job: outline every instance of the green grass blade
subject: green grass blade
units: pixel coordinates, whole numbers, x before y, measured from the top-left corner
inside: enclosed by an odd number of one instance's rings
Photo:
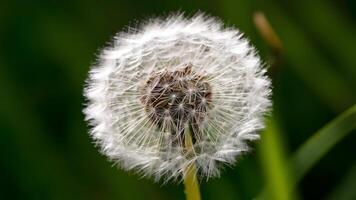
[[[287,167],[287,161],[285,153],[286,151],[284,147],[283,143],[280,137],[281,135],[280,131],[276,122],[274,119],[270,119],[267,123],[267,128],[262,134],[262,141],[260,146],[259,151],[261,162],[264,172],[267,186],[262,194],[259,199],[270,199],[281,200],[296,199],[292,197],[296,195],[291,195],[290,191],[292,180],[289,170]]]
[[[310,137],[297,151],[290,161],[289,166],[285,164],[283,169],[283,163],[277,164],[276,158],[272,159],[276,153],[270,153],[275,151],[277,145],[276,140],[274,145],[270,144],[271,142],[269,138],[277,139],[273,135],[277,133],[278,131],[273,124],[269,124],[268,128],[263,134],[265,142],[261,144],[262,156],[267,158],[262,159],[270,159],[270,164],[264,166],[270,175],[267,178],[267,185],[257,199],[266,199],[268,193],[273,184],[278,185],[270,181],[278,182],[279,185],[283,183],[283,186],[276,186],[271,192],[281,192],[281,198],[273,198],[277,199],[285,198],[288,192],[292,192],[293,189],[308,171],[310,169],[335,145],[344,138],[356,128],[356,104],[350,108]],[[280,172],[282,176],[288,176],[288,170],[294,170],[293,179],[289,178],[289,182],[283,181],[282,183],[283,177],[273,176],[273,169]],[[285,199],[291,198],[287,196]],[[293,193],[288,193],[292,196]],[[268,180],[272,178],[275,180]],[[270,135],[267,137],[264,135]]]
[[[343,113],[338,117],[329,123],[313,135],[301,146],[292,159],[292,166],[295,170],[295,183],[297,184],[307,172],[310,169],[336,144],[344,138],[356,128],[356,104],[349,109]]]

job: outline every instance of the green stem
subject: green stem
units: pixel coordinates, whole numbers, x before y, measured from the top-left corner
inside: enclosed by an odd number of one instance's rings
[[[201,199],[199,185],[198,180],[196,174],[196,168],[194,163],[190,163],[186,168],[184,172],[184,182],[186,198],[188,200],[199,200]],[[194,152],[193,142],[191,136],[191,131],[190,127],[186,127],[184,133],[184,138],[185,147],[188,153],[189,154]]]

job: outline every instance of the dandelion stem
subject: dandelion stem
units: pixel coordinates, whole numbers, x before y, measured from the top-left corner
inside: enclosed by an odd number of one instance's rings
[[[184,172],[184,182],[186,198],[188,200],[199,200],[201,199],[199,185],[196,174],[196,167],[194,163],[190,163],[186,168]],[[184,138],[185,147],[189,155],[190,153],[194,153],[192,137],[191,136],[191,130],[190,126],[184,129]]]

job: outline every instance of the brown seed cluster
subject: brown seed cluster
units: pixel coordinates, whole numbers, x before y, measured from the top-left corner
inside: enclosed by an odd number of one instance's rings
[[[151,121],[160,128],[170,132],[173,136],[177,135],[182,135],[181,133],[184,129],[185,126],[188,122],[194,132],[193,137],[194,141],[198,136],[199,128],[204,119],[207,114],[207,110],[212,107],[212,95],[211,88],[205,77],[194,72],[191,65],[188,65],[179,70],[173,71],[166,71],[157,73],[153,73],[143,88],[142,93],[141,101],[145,107]]]

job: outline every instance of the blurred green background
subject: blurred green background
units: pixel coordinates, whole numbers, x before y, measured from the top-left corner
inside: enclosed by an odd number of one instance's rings
[[[281,169],[297,148],[315,132],[356,102],[356,0],[298,0],[293,1],[279,0],[232,0],[166,1],[110,0],[106,1],[84,0],[61,1],[57,0],[2,0],[0,4],[0,190],[0,199],[184,199],[183,186],[179,183],[162,185],[116,168],[101,155],[92,143],[82,112],[84,101],[82,91],[89,67],[95,60],[95,56],[116,33],[148,17],[168,14],[173,11],[184,11],[189,15],[199,10],[221,18],[228,26],[238,27],[258,49],[263,59],[268,62],[273,54],[255,27],[252,19],[253,13],[257,10],[263,11],[283,43],[284,49],[281,63],[272,74],[273,84],[273,128],[269,127],[261,141],[253,145],[255,150],[241,158],[235,167],[225,167],[221,177],[201,183],[202,199],[252,199],[260,194],[266,184],[277,180],[283,188],[283,181],[293,177],[293,170]],[[354,131],[335,146],[303,177],[291,199],[356,199],[356,137]],[[278,196],[282,191],[275,187]],[[289,198],[282,195],[279,199]]]

